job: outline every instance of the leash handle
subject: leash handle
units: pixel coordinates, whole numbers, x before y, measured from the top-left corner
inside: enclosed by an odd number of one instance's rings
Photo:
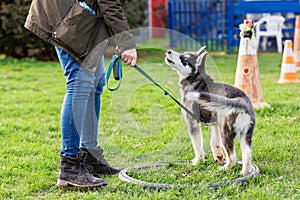
[[[113,71],[114,79],[117,80],[117,81],[122,79],[122,68],[121,63],[118,57],[118,61],[117,59],[113,64]]]
[[[122,65],[120,59],[121,58],[117,55],[113,55],[109,66],[107,70],[105,81],[106,86],[109,91],[116,91],[120,87],[122,79]],[[116,87],[112,88],[110,88],[108,82],[112,71],[113,71],[114,79],[118,81],[118,83]]]

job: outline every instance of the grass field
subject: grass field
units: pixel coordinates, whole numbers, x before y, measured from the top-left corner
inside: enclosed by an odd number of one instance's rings
[[[59,188],[55,186],[59,168],[59,151],[61,146],[60,131],[60,111],[65,89],[65,82],[60,65],[56,62],[38,62],[31,59],[19,60],[1,58],[0,63],[0,176],[1,183],[0,192],[0,199],[300,199],[300,146],[300,84],[276,84],[279,78],[281,65],[281,55],[274,53],[265,53],[258,56],[264,100],[272,106],[264,109],[256,110],[257,122],[253,140],[253,162],[260,168],[261,174],[245,184],[232,185],[215,189],[203,187],[189,187],[181,189],[157,190],[142,187],[121,181],[117,175],[110,177],[104,177],[110,185],[106,187],[93,189]],[[105,89],[102,98],[102,105],[99,135],[99,143],[105,150],[107,160],[113,165],[124,167],[149,162],[192,159],[193,151],[178,106],[157,88],[133,69],[124,66],[124,79],[120,89],[116,92],[112,93]],[[143,180],[161,183],[187,183],[198,185],[239,177],[240,166],[225,173],[214,164],[209,145],[209,131],[208,127],[203,127],[206,156],[206,163],[202,163],[197,166],[185,165],[170,165],[164,168],[138,172],[132,171],[132,175]],[[177,83],[177,74],[165,65],[163,53],[155,52],[155,54],[145,53],[138,59],[138,64],[174,95],[179,97],[179,89]],[[234,80],[237,60],[237,55],[230,54],[212,53],[209,60],[209,70],[219,79],[229,84],[233,84]],[[242,158],[237,144],[238,159]],[[116,83],[110,81],[111,87]]]

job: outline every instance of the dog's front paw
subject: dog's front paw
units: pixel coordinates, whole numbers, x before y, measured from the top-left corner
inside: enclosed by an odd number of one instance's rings
[[[195,165],[199,164],[201,162],[199,161],[204,161],[204,158],[195,158],[193,159],[192,160],[192,164]]]
[[[232,168],[235,167],[235,162],[234,162],[229,161],[225,162],[225,165],[220,167],[219,169],[222,170],[227,170]]]
[[[219,170],[225,170],[225,171],[229,169],[229,166],[225,164],[225,165],[219,167]]]
[[[200,95],[200,93],[198,92],[188,92],[185,97],[187,100],[193,101],[199,99]]]
[[[225,171],[232,167],[230,161],[227,161],[226,163],[226,160],[224,165],[219,167],[220,170],[225,170]]]

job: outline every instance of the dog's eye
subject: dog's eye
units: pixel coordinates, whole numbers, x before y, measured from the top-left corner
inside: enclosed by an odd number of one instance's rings
[[[180,59],[183,65],[189,65],[189,61],[187,60],[188,59],[183,56],[180,56]]]

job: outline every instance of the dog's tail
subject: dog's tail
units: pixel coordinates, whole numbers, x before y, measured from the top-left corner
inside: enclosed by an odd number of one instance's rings
[[[248,106],[248,103],[242,98],[229,98],[222,96],[205,92],[201,92],[193,91],[195,92],[191,92],[187,93],[186,97],[188,100],[192,100],[195,101],[200,104],[201,108],[203,108],[213,112],[222,112],[226,113],[232,110],[241,109],[247,110]]]

